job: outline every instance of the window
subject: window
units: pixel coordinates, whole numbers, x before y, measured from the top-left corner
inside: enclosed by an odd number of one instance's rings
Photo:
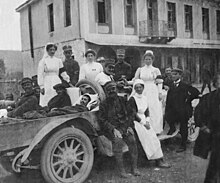
[[[106,8],[106,2],[105,1],[107,0],[98,0],[98,23],[107,23]]]
[[[204,33],[209,33],[209,9],[205,8],[202,8],[202,28]]]
[[[125,25],[128,26],[134,26],[134,0],[125,0]]]
[[[185,29],[186,31],[190,31],[190,33],[193,29],[193,25],[192,10],[192,6],[186,5],[184,6],[185,14]]]
[[[148,0],[147,4],[148,6],[148,17],[149,21],[152,21],[153,19],[153,11],[152,0]]]
[[[216,10],[216,25],[217,33],[220,34],[220,10]]]
[[[48,6],[48,19],[49,23],[48,21],[49,27],[49,32],[53,32],[54,30],[54,14],[53,7],[53,3],[49,5]]]
[[[175,3],[173,3],[167,2],[168,12],[168,28],[170,29],[174,29],[175,28],[176,20],[176,9],[175,11],[176,7],[175,9]]]
[[[71,25],[71,7],[70,0],[64,0],[64,26],[66,27]]]

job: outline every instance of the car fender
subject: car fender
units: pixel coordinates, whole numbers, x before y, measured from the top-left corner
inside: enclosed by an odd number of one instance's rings
[[[88,121],[92,119],[89,119],[90,115],[87,116],[75,118],[65,118],[63,119],[61,118],[51,122],[44,126],[36,135],[31,142],[28,148],[25,149],[23,154],[24,154],[21,159],[21,163],[22,163],[27,159],[34,148],[37,144],[41,142],[44,137],[48,135],[51,131],[62,125],[66,123],[75,128],[74,122],[72,121],[81,121],[79,120]],[[86,133],[88,134],[97,136],[97,133],[93,126],[88,122],[86,125],[88,128],[85,129]],[[81,127],[78,125],[77,124],[79,124],[81,123],[76,123],[76,124],[76,128],[78,128],[82,130],[83,127],[79,128]],[[89,126],[89,127],[87,126],[88,124]]]

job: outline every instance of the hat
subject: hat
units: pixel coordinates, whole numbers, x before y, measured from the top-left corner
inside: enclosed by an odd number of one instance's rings
[[[97,57],[97,62],[105,61],[105,58],[103,57],[99,57],[98,59]]]
[[[66,89],[66,86],[64,84],[60,83],[53,86],[53,87],[55,90],[60,89]]]
[[[31,78],[26,77],[22,79],[19,83],[21,85],[25,84],[26,83],[31,83],[32,85],[32,81],[33,82]]]
[[[72,47],[69,45],[65,45],[64,47],[63,45],[63,49],[64,53],[66,51],[72,51]]]
[[[173,67],[172,72],[178,72],[180,74],[184,73],[183,72],[183,70],[179,68],[174,68]]]
[[[115,60],[113,59],[106,59],[105,62],[104,67],[107,67],[109,65],[115,66]]]
[[[90,53],[94,55],[95,56],[96,56],[96,52],[94,50],[90,49],[88,49],[85,54],[85,56],[86,58],[89,53]]]
[[[117,55],[125,55],[125,50],[123,49],[117,49]]]
[[[146,51],[143,57],[147,56],[151,56],[154,57],[154,54],[152,50],[146,50]]]
[[[109,81],[105,83],[104,88],[106,90],[110,87],[115,86],[116,88],[116,83],[113,81]]]

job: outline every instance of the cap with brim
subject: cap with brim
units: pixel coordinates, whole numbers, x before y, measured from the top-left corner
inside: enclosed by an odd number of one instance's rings
[[[64,47],[63,45],[63,50],[64,52],[68,51],[72,51],[72,47],[69,45],[65,45]]]
[[[66,89],[66,86],[60,83],[58,84],[57,84],[54,86],[53,87],[55,90],[60,89]]]
[[[96,56],[96,52],[94,50],[90,49],[88,49],[85,54],[85,56],[86,58],[89,53],[90,53],[94,55],[95,56]]]
[[[117,55],[125,55],[125,50],[123,49],[117,49]]]
[[[106,84],[105,82],[104,89],[107,90],[111,87],[116,87],[116,83],[113,81],[108,81]]]
[[[22,79],[19,83],[21,85],[25,84],[26,83],[32,83],[33,82],[31,78],[26,77]]]
[[[179,68],[174,68],[173,67],[172,72],[176,72],[182,74],[183,72],[183,70]]]

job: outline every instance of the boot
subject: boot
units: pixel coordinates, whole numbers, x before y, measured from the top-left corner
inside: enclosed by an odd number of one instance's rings
[[[170,168],[171,166],[171,165],[164,161],[163,158],[159,158],[161,159],[157,159],[156,162],[156,166],[160,168]]]
[[[137,168],[137,155],[133,154],[135,155],[132,155],[131,166],[132,170],[132,174],[135,176],[140,176],[141,174],[139,170]]]
[[[125,171],[123,163],[123,158],[121,153],[116,153],[118,154],[115,154],[116,159],[119,171],[119,174],[121,178],[128,178],[132,175],[131,174],[127,174]]]

